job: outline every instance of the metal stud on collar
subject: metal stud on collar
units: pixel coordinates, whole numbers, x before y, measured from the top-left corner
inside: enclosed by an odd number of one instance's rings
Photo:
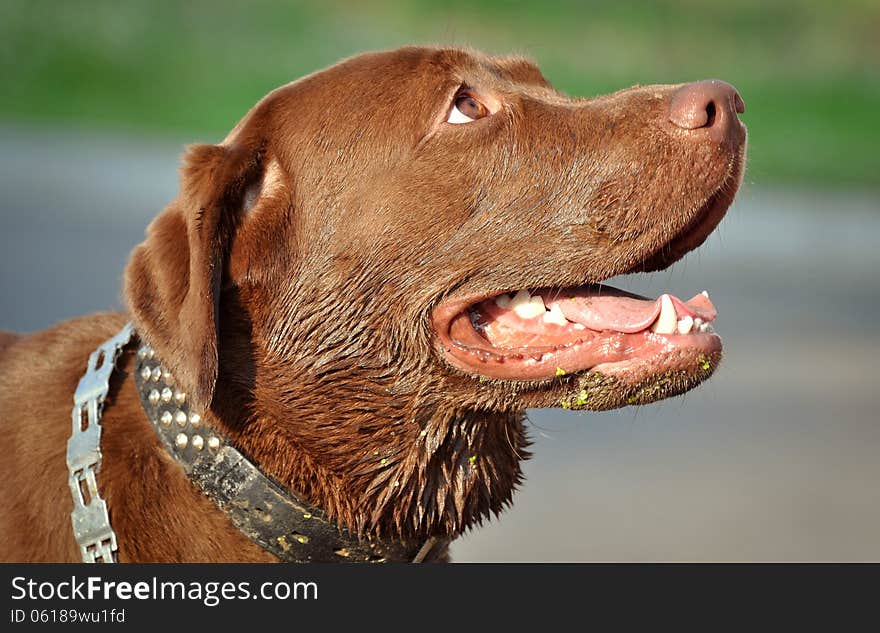
[[[154,408],[153,415],[149,416],[160,438],[168,449],[178,458],[193,458],[207,447],[210,451],[217,451],[221,446],[221,439],[214,434],[200,435],[201,416],[197,413],[186,410],[187,394],[179,388],[171,389],[174,381],[171,371],[155,359],[155,351],[150,347],[145,345],[138,352],[137,357],[141,367],[138,373],[142,381],[147,403]]]

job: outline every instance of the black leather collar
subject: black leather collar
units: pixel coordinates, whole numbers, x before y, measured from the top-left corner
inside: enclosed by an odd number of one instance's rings
[[[449,540],[430,538],[423,543],[391,543],[361,539],[326,518],[321,510],[304,503],[265,475],[232,445],[227,438],[205,422],[198,413],[190,410],[187,394],[175,385],[175,380],[149,346],[142,346],[136,356],[135,377],[138,394],[145,412],[169,454],[181,465],[192,481],[228,515],[232,523],[251,540],[285,562],[426,562],[438,560],[445,556]]]

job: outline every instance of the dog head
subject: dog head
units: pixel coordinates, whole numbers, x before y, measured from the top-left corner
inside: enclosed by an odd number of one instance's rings
[[[703,241],[732,201],[743,171],[745,131],[736,114],[742,105],[736,92],[715,81],[702,90],[686,86],[641,86],[593,99],[571,99],[553,89],[534,65],[520,58],[489,57],[463,50],[407,48],[355,57],[276,90],[263,99],[218,146],[195,145],[186,154],[180,197],[151,224],[147,240],[134,252],[126,277],[126,296],[138,327],[204,407],[210,403],[217,377],[220,303],[235,288],[252,323],[255,365],[294,379],[325,373],[344,383],[348,371],[404,394],[427,382],[448,389],[449,399],[482,407],[552,406],[567,402],[590,409],[654,400],[686,390],[709,375],[720,358],[720,339],[712,332],[655,332],[665,301],[647,302],[595,285],[611,276],[666,267]],[[697,298],[689,303],[673,301],[673,320],[715,317],[710,304]]]

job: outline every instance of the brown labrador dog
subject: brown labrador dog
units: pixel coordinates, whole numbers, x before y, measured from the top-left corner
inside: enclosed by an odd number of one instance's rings
[[[273,91],[259,102],[219,145],[191,145],[185,156],[179,195],[152,223],[124,273],[128,314],[92,314],[29,336],[0,335],[0,422],[7,445],[0,463],[4,510],[0,515],[0,559],[75,562],[81,557],[71,529],[71,494],[65,461],[73,395],[91,352],[129,321],[186,391],[190,405],[267,475],[343,528],[367,540],[418,542],[431,536],[446,541],[504,510],[521,479],[520,463],[528,456],[523,410],[528,407],[602,409],[645,403],[682,393],[709,377],[721,359],[721,342],[710,326],[715,310],[703,294],[686,302],[667,295],[648,300],[597,284],[610,276],[665,268],[702,243],[722,218],[742,180],[746,133],[737,115],[744,107],[734,88],[720,81],[636,87],[592,99],[572,99],[553,89],[534,64],[520,57],[491,57],[468,50],[411,47],[357,56]],[[128,345],[119,358],[101,419],[103,462],[97,480],[119,542],[119,561],[270,561],[278,559],[243,535],[214,503],[201,494],[160,440],[143,408],[134,378],[137,345]]]

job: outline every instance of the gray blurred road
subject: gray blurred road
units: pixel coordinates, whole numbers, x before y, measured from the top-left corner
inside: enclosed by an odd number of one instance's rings
[[[684,397],[651,406],[599,414],[541,410],[530,412],[535,457],[526,465],[527,480],[508,513],[457,542],[452,553],[459,561],[798,560],[880,560],[880,381],[878,377],[880,289],[880,197],[875,193],[830,194],[764,190],[748,183],[720,229],[702,249],[668,271],[618,282],[627,289],[655,295],[666,290],[685,297],[707,288],[720,311],[718,326],[727,350],[725,362],[712,381]],[[180,142],[0,128],[0,328],[33,331],[72,316],[117,307],[121,273],[129,250],[141,240],[146,223],[175,195]]]

